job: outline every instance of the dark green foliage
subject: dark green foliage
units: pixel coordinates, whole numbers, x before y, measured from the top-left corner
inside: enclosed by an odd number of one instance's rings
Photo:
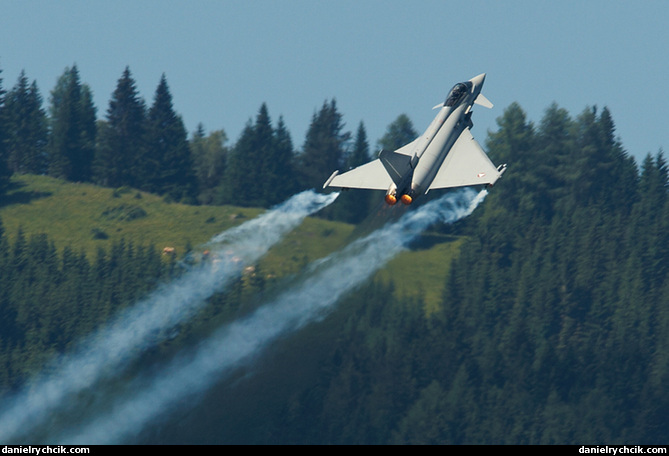
[[[74,156],[75,163],[73,167],[73,175],[71,180],[76,181],[92,181],[93,175],[93,163],[95,152],[97,133],[97,125],[96,108],[93,103],[93,95],[88,85],[84,83],[81,87],[81,94],[79,110],[79,114],[81,118],[80,131],[81,139],[80,137],[81,145],[78,154]]]
[[[343,131],[345,125],[337,108],[336,102],[333,98],[329,103],[324,102],[319,112],[313,115],[301,153],[298,158],[301,177],[301,186],[305,189],[311,188],[320,189],[326,180],[336,169],[340,169],[344,164],[344,159],[351,133]]]
[[[96,110],[90,88],[80,82],[78,67],[74,65],[64,71],[51,93],[48,117],[42,108],[42,100],[35,81],[31,85],[23,71],[15,86],[8,95],[0,88],[0,181],[3,191],[7,186],[12,172],[42,174],[47,172],[53,176],[77,182],[93,181],[99,184],[112,187],[127,186],[165,195],[167,200],[195,203],[198,195],[198,184],[187,136],[183,122],[173,109],[171,96],[164,74],[158,86],[152,107],[147,111],[143,100],[137,91],[129,69],[125,69],[110,100],[106,120],[96,120]],[[212,179],[209,174],[209,181],[203,183],[211,201],[212,189],[206,187]],[[220,182],[220,166],[216,163],[217,178]]]
[[[462,404],[471,416],[480,416],[479,422],[459,423],[459,434],[443,434],[452,443],[550,443],[650,441],[659,443],[667,438],[659,429],[655,403],[649,397],[666,401],[665,394],[647,380],[650,372],[661,370],[652,356],[658,337],[656,314],[665,314],[668,302],[662,292],[669,278],[659,259],[668,259],[661,220],[666,217],[667,177],[661,156],[646,161],[638,192],[635,167],[612,136],[612,121],[606,109],[599,118],[588,108],[574,124],[563,111],[554,106],[548,109],[538,132],[531,129],[518,106],[511,106],[499,120],[500,128],[488,141],[491,155],[516,164],[475,215],[477,226],[454,266],[443,304],[447,335],[456,356],[452,370],[473,369],[478,373],[458,396],[470,396],[469,404]],[[644,203],[650,195],[643,185],[645,175],[655,182],[657,201]],[[449,395],[447,378],[438,378],[440,384]],[[456,374],[450,392],[458,384]],[[456,424],[453,420],[444,430]]]
[[[7,95],[5,107],[6,113],[6,144],[9,166],[14,173],[27,173],[42,174],[47,171],[47,151],[48,131],[47,118],[42,106],[42,99],[35,81],[29,85],[25,72],[22,71],[15,86]]]
[[[274,132],[274,148],[273,153],[265,169],[266,178],[265,189],[266,198],[270,204],[277,204],[287,198],[298,190],[297,174],[296,173],[295,153],[291,136],[283,120],[283,117],[279,117],[277,127]]]
[[[145,153],[137,167],[136,184],[138,188],[161,195],[166,194],[176,201],[182,200],[194,202],[197,190],[190,149],[188,145],[186,129],[181,118],[174,112],[171,95],[167,83],[165,75],[163,75],[156,90],[153,104],[148,113]]]
[[[268,207],[283,201],[297,189],[294,168],[294,155],[291,138],[281,118],[276,129],[272,127],[267,107],[264,103],[261,107],[254,123],[249,122],[246,126],[235,146],[229,153],[223,181],[219,187],[217,199],[219,203],[246,206],[255,206]]]
[[[146,147],[145,143],[147,126],[145,105],[137,91],[135,83],[127,66],[119,80],[110,101],[105,124],[100,127],[97,152],[94,164],[95,181],[103,186],[116,187],[126,185],[137,188],[141,184],[142,174],[146,169],[143,161],[146,155]]]
[[[50,119],[51,124],[49,142],[49,173],[53,176],[77,182],[90,181],[92,177],[92,167],[94,152],[96,129],[96,118],[95,109],[92,103],[92,94],[87,86],[80,83],[78,68],[74,64],[73,68],[66,68],[63,74],[59,79],[56,86],[51,93]]]
[[[100,250],[97,259],[92,262],[82,253],[78,253],[67,247],[59,254],[46,235],[33,235],[28,240],[20,230],[13,244],[8,243],[0,223],[0,360],[7,360],[5,374],[0,377],[0,392],[17,386],[29,375],[38,371],[51,356],[66,351],[73,343],[93,330],[121,308],[133,302],[153,288],[166,272],[157,250],[122,242],[114,245],[109,253]],[[94,229],[94,235],[100,235],[101,231]]]

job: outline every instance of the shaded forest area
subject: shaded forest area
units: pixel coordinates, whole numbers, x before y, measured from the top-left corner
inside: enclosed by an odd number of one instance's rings
[[[441,228],[467,238],[449,273],[441,306],[427,317],[420,300],[398,297],[391,285],[371,283],[352,293],[331,317],[287,343],[314,354],[311,369],[291,370],[271,362],[262,378],[240,387],[246,393],[230,396],[230,387],[213,389],[195,414],[141,436],[139,440],[182,443],[550,443],[667,444],[669,415],[669,244],[669,169],[662,153],[647,157],[639,167],[619,143],[610,111],[587,108],[575,118],[554,104],[536,126],[528,120],[520,105],[511,104],[498,119],[498,130],[488,136],[485,147],[494,163],[509,163],[508,171],[473,216],[454,227]],[[197,131],[190,141],[172,108],[165,78],[161,79],[152,108],[146,111],[126,68],[103,121],[91,122],[90,94],[74,69],[68,69],[52,94],[52,110],[37,115],[40,134],[25,136],[31,143],[12,146],[18,126],[10,122],[14,96],[24,92],[39,100],[36,84],[21,83],[3,96],[0,181],[6,185],[13,172],[47,173],[67,179],[111,186],[136,186],[176,200],[262,205],[275,203],[271,177],[293,172],[297,189],[319,185],[337,165],[367,160],[369,152],[362,123],[352,144],[333,99],[314,116],[301,151],[296,153],[283,122],[273,128],[264,105],[233,147],[225,147],[225,133]],[[129,304],[172,273],[153,248],[121,244],[91,260],[66,248],[61,256],[46,236],[19,237],[11,244],[0,230],[0,388],[15,388],[51,354],[60,352],[119,308]],[[213,297],[208,312],[224,314],[265,285],[248,283],[244,291]],[[88,127],[58,127],[58,105]],[[121,100],[134,100],[136,122],[114,110]],[[241,195],[237,186],[249,179],[269,183]],[[358,222],[365,213],[336,213],[334,206],[329,216]],[[118,150],[138,150],[125,161],[110,162]],[[274,155],[290,157],[291,169],[278,168]],[[150,151],[150,144],[179,146],[179,151]],[[123,125],[142,125],[141,131],[127,137]],[[155,159],[177,166],[160,170],[150,164]],[[404,131],[398,119],[385,139]],[[270,395],[278,383],[282,395]],[[66,96],[66,87],[79,88]],[[190,160],[192,173],[182,166]]]
[[[91,333],[122,308],[131,304],[174,274],[174,262],[164,262],[156,249],[124,242],[116,243],[109,252],[99,248],[95,260],[89,260],[83,252],[78,253],[66,246],[61,255],[46,235],[34,235],[27,239],[20,231],[13,245],[9,243],[0,222],[0,391],[6,392],[18,387],[32,375],[40,371],[51,357],[67,352],[84,336]]]

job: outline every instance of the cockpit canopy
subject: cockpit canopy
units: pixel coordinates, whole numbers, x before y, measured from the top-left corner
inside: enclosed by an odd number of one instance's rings
[[[468,82],[459,83],[454,86],[449,93],[444,105],[450,107],[457,106],[462,100],[469,91],[471,91],[472,86],[472,82],[466,81]]]

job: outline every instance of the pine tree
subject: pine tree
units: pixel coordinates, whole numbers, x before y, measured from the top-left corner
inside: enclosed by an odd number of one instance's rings
[[[77,162],[73,168],[74,172],[72,180],[90,182],[93,178],[93,164],[95,157],[97,133],[97,110],[93,102],[93,95],[90,87],[86,84],[82,84],[80,90],[80,103],[79,107],[80,125],[80,145],[79,156],[74,158]]]
[[[527,121],[526,115],[518,103],[512,103],[497,120],[499,130],[489,134],[486,143],[488,154],[494,163],[509,163],[509,168],[504,177],[505,186],[500,186],[500,191],[496,191],[490,196],[493,201],[489,206],[500,206],[515,212],[521,206],[528,209],[521,212],[528,216],[533,216],[536,205],[533,192],[524,191],[533,184],[525,179],[531,173],[516,173],[512,172],[515,167],[519,169],[533,169],[539,159],[534,153],[535,139],[535,132],[533,124]],[[506,227],[513,233],[514,227]],[[500,233],[502,238],[506,237],[505,233]]]
[[[130,186],[136,187],[146,178],[142,174],[141,164],[145,153],[146,111],[144,102],[138,94],[135,83],[128,67],[126,67],[112,95],[107,112],[105,127],[101,129],[99,142],[99,146],[94,164],[95,181],[102,185],[111,187]]]
[[[272,132],[272,147],[268,149],[269,155],[265,161],[266,164],[264,172],[265,185],[264,198],[268,206],[277,204],[284,200],[291,195],[297,190],[297,186],[294,161],[295,157],[292,140],[289,132],[286,127],[282,116],[280,116],[277,124],[277,128]]]
[[[268,207],[284,200],[295,188],[293,174],[293,150],[290,136],[281,117],[277,130],[273,128],[266,104],[263,103],[253,124],[249,121],[235,146],[229,153],[225,174],[219,193],[218,202],[232,204],[239,204],[247,206],[255,206]]]
[[[350,133],[343,131],[345,125],[342,120],[342,116],[338,111],[336,102],[333,98],[329,103],[324,102],[319,112],[314,114],[309,128],[306,135],[305,142],[298,160],[302,183],[302,188],[322,188],[323,184],[332,173],[344,165],[343,161],[350,137]]]
[[[663,282],[669,272],[669,266],[667,266],[667,257],[669,253],[669,235],[667,231],[667,218],[664,212],[669,203],[669,167],[661,151],[654,157],[648,155],[642,165],[641,175],[639,181],[639,192],[638,199],[632,211],[629,229],[630,244],[642,259],[646,291],[659,294]]]
[[[50,110],[51,130],[49,146],[49,173],[54,176],[76,182],[91,181],[91,167],[93,160],[95,137],[95,110],[89,88],[85,88],[81,83],[77,68],[75,64],[72,68],[66,68],[51,94],[51,105]]]
[[[250,180],[256,188],[250,191],[257,196],[255,196],[257,206],[269,206],[270,204],[267,197],[277,179],[275,173],[274,152],[274,131],[266,104],[262,103],[253,127],[251,140],[251,144],[254,150],[244,154],[253,162],[246,165],[256,168],[254,173],[250,175]]]
[[[569,196],[564,194],[569,167],[571,166],[570,160],[574,147],[574,142],[570,133],[573,128],[573,122],[566,110],[558,107],[554,102],[545,112],[538,130],[536,140],[537,155],[538,159],[533,162],[533,172],[524,177],[536,189],[534,206],[537,213],[550,219],[554,212],[554,206],[561,197]]]
[[[263,206],[262,166],[263,162],[260,145],[256,139],[256,126],[249,121],[242,132],[237,142],[229,155],[224,179],[219,191],[217,202],[225,204],[233,204],[245,206]],[[258,120],[262,120],[267,114],[264,103],[258,115]]]
[[[23,173],[44,174],[47,169],[46,147],[48,139],[48,130],[46,114],[42,107],[42,99],[35,81],[30,86],[24,71],[22,71],[16,84],[7,96],[5,109],[8,131],[6,142],[9,160],[9,165],[13,172]]]
[[[173,108],[172,98],[164,73],[156,90],[153,104],[149,110],[148,117],[146,143],[146,153],[142,157],[136,168],[139,173],[137,180],[138,187],[149,192],[168,195],[175,200],[195,201],[197,188],[191,155],[188,145],[186,129],[180,116],[176,114]]]
[[[575,204],[588,204],[593,202],[603,205],[612,211],[621,210],[629,211],[636,193],[636,180],[637,172],[634,160],[626,154],[619,141],[615,136],[615,127],[609,110],[605,107],[598,117],[596,106],[585,109],[579,116],[575,125],[575,147],[569,159],[573,167],[573,172],[570,177],[570,185],[569,192],[572,196]]]

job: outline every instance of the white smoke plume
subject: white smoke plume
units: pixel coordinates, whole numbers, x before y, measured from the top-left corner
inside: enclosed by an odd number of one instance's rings
[[[289,232],[299,225],[306,217],[332,203],[339,194],[322,195],[310,190],[301,193],[252,220],[217,235],[207,245],[215,259],[189,271],[175,281],[163,285],[144,299],[122,313],[109,324],[79,344],[79,349],[54,361],[39,378],[30,382],[25,388],[0,404],[0,442],[10,443],[18,435],[25,435],[47,418],[53,410],[66,405],[70,397],[93,386],[102,379],[118,375],[138,354],[160,342],[171,333],[170,329],[192,317],[210,296],[221,290],[248,265],[254,263]]]
[[[258,308],[255,312],[220,328],[193,353],[184,354],[159,373],[145,380],[143,388],[133,388],[135,394],[116,401],[108,413],[92,420],[90,424],[57,439],[58,443],[77,444],[99,444],[118,443],[131,434],[140,432],[153,419],[168,412],[176,402],[182,402],[185,397],[204,391],[233,369],[249,362],[269,344],[281,337],[327,315],[341,296],[366,280],[431,225],[439,221],[451,223],[470,215],[488,192],[484,191],[477,194],[473,190],[463,189],[431,202],[406,215],[397,222],[391,223],[320,261],[308,273],[308,277],[293,288],[287,290],[271,303]]]

